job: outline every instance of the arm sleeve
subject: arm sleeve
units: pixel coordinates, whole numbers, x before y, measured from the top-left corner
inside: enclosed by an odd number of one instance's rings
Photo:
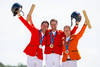
[[[29,24],[21,15],[19,18],[22,22],[29,30],[31,32],[34,30],[30,24],[29,26]]]
[[[76,36],[77,39],[80,39],[84,33],[87,26],[87,25],[84,24],[81,30]]]
[[[74,26],[73,30],[71,31],[71,35],[75,34],[75,33],[78,28],[79,27]]]

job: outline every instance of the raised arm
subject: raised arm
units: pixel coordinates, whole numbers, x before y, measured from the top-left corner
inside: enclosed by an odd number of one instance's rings
[[[80,39],[84,33],[87,26],[87,22],[86,20],[81,30],[76,36],[77,39]]]
[[[17,14],[19,18],[22,22],[29,30],[31,32],[32,32],[32,28],[28,23],[20,14],[19,12],[18,14]]]
[[[79,22],[76,22],[76,24],[71,32],[71,35],[75,34],[75,33],[78,28]]]

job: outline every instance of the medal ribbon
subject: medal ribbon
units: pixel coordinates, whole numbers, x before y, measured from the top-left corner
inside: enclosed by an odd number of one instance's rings
[[[70,39],[69,37],[68,42],[66,46],[66,38],[65,41],[66,50],[68,50],[69,44],[69,42],[71,38]]]
[[[41,30],[39,30],[39,34],[40,44],[41,45],[45,35],[41,38]]]
[[[54,39],[56,35],[56,31],[53,37],[52,39],[52,32],[50,33],[51,37],[51,44],[53,44]]]

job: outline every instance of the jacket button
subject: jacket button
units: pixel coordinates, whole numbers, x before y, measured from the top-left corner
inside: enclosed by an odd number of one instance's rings
[[[54,51],[51,52],[54,53]]]

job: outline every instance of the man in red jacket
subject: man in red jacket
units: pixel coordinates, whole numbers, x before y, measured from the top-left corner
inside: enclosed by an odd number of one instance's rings
[[[61,43],[62,36],[64,36],[64,32],[60,30],[57,30],[57,24],[58,24],[57,20],[53,19],[52,18],[50,22],[51,30],[48,30],[48,32],[46,32],[46,40],[45,43],[46,41],[45,46],[46,62],[46,67],[60,67],[60,57],[62,54],[62,44],[61,46],[62,41]],[[76,24],[74,28],[71,32],[71,35],[75,33],[77,28],[78,28],[78,23],[80,22],[76,22]]]
[[[42,49],[42,45],[44,45],[44,40],[45,42],[44,38],[45,36],[45,31],[48,29],[49,25],[50,24],[46,21],[43,21],[41,24],[41,29],[39,30],[36,28],[35,27],[33,24],[29,24],[20,14],[19,12],[18,14],[17,14],[19,18],[22,22],[28,29],[31,33],[31,39],[27,47],[25,48],[24,53],[26,53],[27,57],[27,67],[42,67],[43,55]],[[32,23],[32,20],[29,21]]]

